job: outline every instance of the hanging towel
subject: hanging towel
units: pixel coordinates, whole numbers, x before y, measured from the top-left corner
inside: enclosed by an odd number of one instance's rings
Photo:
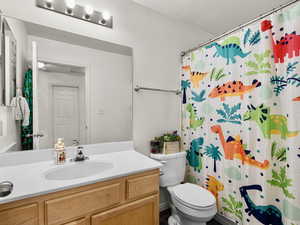
[[[21,96],[17,96],[19,97],[14,97],[11,102],[11,107],[13,107],[14,114],[15,120],[19,121],[23,121],[22,124],[22,126],[28,126],[29,124],[30,110],[27,102],[25,98]]]

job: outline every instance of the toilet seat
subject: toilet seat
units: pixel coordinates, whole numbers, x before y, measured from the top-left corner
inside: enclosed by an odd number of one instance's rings
[[[194,209],[199,210],[209,209],[215,207],[216,203],[216,200],[212,193],[205,189],[197,185],[189,183],[184,183],[186,184],[181,184],[174,187],[173,188],[174,198],[178,203],[190,208]]]
[[[186,183],[182,184],[172,187],[167,188],[171,194],[172,199],[174,205],[179,212],[179,214],[191,217],[194,220],[201,220],[207,221],[213,217],[217,212],[216,200],[214,196],[207,190],[195,184]]]

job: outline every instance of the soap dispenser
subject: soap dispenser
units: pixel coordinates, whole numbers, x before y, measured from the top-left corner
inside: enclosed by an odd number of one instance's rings
[[[66,153],[64,144],[64,140],[62,138],[58,138],[57,143],[55,145],[55,158],[56,164],[64,164],[66,161]]]

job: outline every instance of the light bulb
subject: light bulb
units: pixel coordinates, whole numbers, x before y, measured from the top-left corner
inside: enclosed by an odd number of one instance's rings
[[[92,15],[94,11],[93,7],[89,5],[85,6],[85,11],[87,15]]]
[[[51,8],[52,8],[53,0],[46,0],[45,3],[46,7]]]
[[[108,11],[104,11],[102,14],[102,18],[107,21],[108,20],[112,17],[111,16],[109,12]]]
[[[42,62],[38,62],[38,68],[41,69],[45,68],[45,63]]]
[[[65,0],[66,7],[69,9],[73,9],[75,6],[76,5],[75,0]]]

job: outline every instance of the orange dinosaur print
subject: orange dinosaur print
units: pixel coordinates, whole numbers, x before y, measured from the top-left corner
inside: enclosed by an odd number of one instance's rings
[[[217,204],[218,209],[219,208],[219,204],[218,200],[219,202],[218,192],[223,191],[224,189],[224,185],[218,180],[213,176],[208,175],[206,179],[207,180],[206,185],[207,190],[208,190],[215,196]]]
[[[184,66],[181,68],[185,71],[188,71],[190,74],[190,80],[192,84],[193,88],[200,88],[200,81],[204,79],[208,74],[209,73],[197,72],[193,72],[191,71],[191,67],[189,66]]]
[[[300,101],[300,96],[295,98],[294,97],[293,101]]]
[[[265,159],[263,163],[256,161],[254,157],[249,157],[246,153],[244,148],[243,143],[239,136],[235,138],[231,136],[228,137],[227,141],[225,141],[225,139],[221,126],[217,125],[211,127],[212,132],[218,134],[224,151],[225,159],[230,160],[237,159],[242,161],[242,164],[247,164],[262,169],[268,169],[269,167],[269,161]]]
[[[247,86],[242,83],[241,81],[231,81],[226,83],[221,86],[218,85],[218,86],[213,89],[209,95],[210,98],[220,98],[221,101],[225,101],[225,98],[231,96],[240,96],[241,99],[243,99],[244,94],[251,91],[256,88],[261,86],[261,82],[260,82],[257,80],[253,80],[252,84]]]

